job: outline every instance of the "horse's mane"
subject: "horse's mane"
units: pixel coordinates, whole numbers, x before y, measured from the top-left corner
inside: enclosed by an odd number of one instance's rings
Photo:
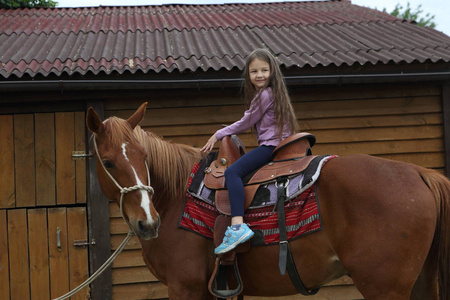
[[[173,199],[184,195],[186,186],[192,166],[197,161],[201,158],[201,154],[198,149],[187,145],[179,144],[164,140],[160,137],[150,132],[145,131],[138,125],[133,131],[125,120],[115,117],[111,117],[104,123],[108,122],[108,126],[104,126],[110,130],[111,144],[119,146],[125,141],[130,141],[135,138],[146,150],[148,156],[147,161],[152,175],[156,178],[160,178],[165,182],[158,186],[164,190],[156,191],[155,197],[163,195],[168,198]]]
[[[171,199],[177,198],[183,195],[184,197],[185,190],[193,164],[201,158],[201,154],[198,149],[187,145],[179,144],[164,140],[160,137],[153,133],[143,130],[140,126],[136,126],[134,131],[135,135],[141,144],[147,150],[149,166],[152,170],[152,173],[159,177],[164,179],[163,192],[166,195]]]

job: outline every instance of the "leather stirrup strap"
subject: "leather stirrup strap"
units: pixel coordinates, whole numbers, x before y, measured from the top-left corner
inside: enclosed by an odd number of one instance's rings
[[[297,268],[288,244],[287,237],[286,225],[285,220],[285,211],[284,209],[285,201],[287,198],[286,191],[288,183],[288,179],[282,179],[277,182],[277,192],[278,196],[277,203],[278,219],[280,239],[279,268],[282,275],[285,275],[286,268],[292,283],[299,293],[306,296],[311,295],[315,295],[319,290],[319,288],[311,290],[308,290],[304,285],[298,273]]]
[[[286,184],[288,183],[288,179],[284,180],[280,178],[281,180],[277,182],[277,204],[278,220],[280,241],[279,243],[280,247],[279,256],[279,268],[281,275],[285,275],[287,262],[287,253],[289,249],[288,246],[286,227],[285,220],[285,212],[284,208],[286,197]]]

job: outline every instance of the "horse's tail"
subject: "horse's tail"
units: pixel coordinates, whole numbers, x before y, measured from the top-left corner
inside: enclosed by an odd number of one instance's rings
[[[436,245],[438,253],[438,270],[439,286],[440,300],[450,300],[450,181],[443,175],[437,172],[429,170],[420,171],[422,178],[432,192],[436,201],[438,212],[438,217],[433,245]]]

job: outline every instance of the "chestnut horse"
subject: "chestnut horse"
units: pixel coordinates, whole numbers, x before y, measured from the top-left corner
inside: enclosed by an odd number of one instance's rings
[[[367,300],[450,299],[450,181],[439,173],[414,165],[362,155],[350,155],[333,159],[327,162],[317,183],[317,191],[322,216],[323,230],[289,242],[300,275],[306,287],[310,289],[317,288],[344,275],[350,275],[356,287]],[[128,120],[112,117],[103,122],[91,107],[87,113],[87,126],[93,132],[98,148],[98,177],[102,190],[107,197],[119,203],[124,219],[141,240],[144,261],[152,273],[167,286],[170,299],[213,299],[206,287],[214,266],[213,242],[178,227],[178,223],[183,209],[186,185],[192,167],[202,156],[199,149],[166,141],[149,132],[143,131],[137,124],[144,118],[146,102]],[[243,295],[250,295],[272,297],[298,293],[287,275],[281,276],[278,267],[279,246],[254,247],[247,253],[239,254],[239,266],[244,286]],[[148,164],[149,177],[145,165]]]

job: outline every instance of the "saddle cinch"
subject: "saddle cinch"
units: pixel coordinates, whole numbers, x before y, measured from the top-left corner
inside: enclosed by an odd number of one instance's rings
[[[273,150],[270,162],[253,173],[244,180],[245,199],[244,210],[250,206],[259,187],[272,182],[280,182],[305,170],[310,163],[316,156],[312,156],[311,149],[315,143],[315,136],[309,133],[297,133],[287,138]],[[226,229],[231,223],[230,215],[231,211],[224,176],[225,170],[245,153],[245,149],[240,139],[235,135],[223,137],[217,157],[205,170],[204,185],[215,192],[215,204],[218,211],[222,214],[217,217],[214,227],[214,241],[215,247],[219,246],[223,239]],[[241,293],[243,288],[237,265],[236,254],[245,252],[250,249],[250,241],[240,245],[233,250],[217,257],[215,268],[208,286],[211,293],[219,298],[231,298]],[[280,271],[283,275],[287,267],[291,279],[299,292],[305,295],[312,295],[318,291],[307,291],[298,275],[295,265],[291,266],[293,261],[286,243],[280,243]],[[233,272],[235,285],[235,289],[230,289],[228,282],[230,268]],[[279,216],[284,216],[284,201],[278,201],[277,207]],[[282,228],[285,221],[279,219],[280,233],[280,240],[282,240]]]

